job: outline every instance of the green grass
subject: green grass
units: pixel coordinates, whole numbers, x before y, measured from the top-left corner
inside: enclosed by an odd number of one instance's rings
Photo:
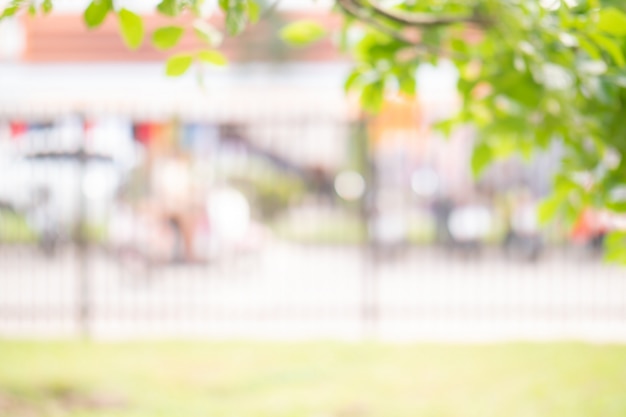
[[[36,235],[24,217],[18,214],[4,210],[0,210],[0,242],[9,243],[32,243],[36,241]]]
[[[397,345],[322,343],[153,343],[85,344],[77,342],[7,342],[0,342],[0,416],[129,417],[167,416],[176,417],[323,417],[397,416],[452,417],[622,417],[626,415],[626,346],[597,346],[578,344],[509,344],[477,346],[445,345]]]

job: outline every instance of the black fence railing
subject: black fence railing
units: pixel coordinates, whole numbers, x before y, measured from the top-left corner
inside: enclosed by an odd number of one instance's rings
[[[99,133],[97,121],[54,122],[20,130],[14,137],[1,138],[0,179],[0,335],[89,335],[95,337],[323,337],[356,338],[367,336],[404,339],[587,338],[602,340],[626,338],[626,271],[601,262],[601,234],[589,228],[572,242],[568,230],[538,229],[533,214],[539,197],[527,175],[545,175],[530,168],[503,186],[502,170],[497,172],[498,188],[486,180],[461,193],[458,184],[472,183],[456,162],[434,161],[432,147],[405,146],[417,138],[396,136],[390,148],[373,147],[365,125],[313,118],[283,124],[252,122],[220,124],[130,122],[118,132]],[[518,172],[520,164],[511,160],[505,172]],[[455,155],[454,161],[470,157]]]

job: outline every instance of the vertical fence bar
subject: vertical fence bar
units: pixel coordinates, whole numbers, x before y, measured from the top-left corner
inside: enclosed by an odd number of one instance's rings
[[[361,319],[364,339],[376,338],[379,328],[378,287],[378,245],[375,233],[376,223],[376,207],[377,191],[376,168],[374,155],[371,148],[371,141],[367,129],[367,120],[360,119],[354,125],[358,141],[360,141],[360,157],[361,161],[360,166],[366,185],[366,191],[362,199],[361,212],[367,238],[363,252],[363,272],[361,278]]]
[[[90,301],[91,291],[89,279],[88,260],[88,236],[86,236],[87,220],[86,222],[87,211],[85,194],[83,189],[87,170],[88,156],[86,142],[87,138],[85,117],[81,114],[80,119],[82,130],[79,138],[78,157],[78,179],[77,196],[78,200],[77,223],[74,236],[76,247],[78,291],[77,298],[77,323],[79,335],[84,338],[89,338],[91,334],[91,316],[92,314]]]

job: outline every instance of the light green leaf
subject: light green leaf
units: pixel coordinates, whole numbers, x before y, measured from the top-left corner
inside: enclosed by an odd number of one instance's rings
[[[281,30],[280,35],[283,40],[291,45],[299,47],[306,46],[317,41],[326,36],[327,32],[325,28],[317,22],[310,20],[302,20],[287,25]]]
[[[84,21],[88,28],[95,28],[101,25],[105,19],[107,15],[112,9],[112,0],[93,0],[85,10],[83,17]]]
[[[452,132],[453,128],[457,126],[458,122],[456,119],[447,119],[436,122],[432,125],[433,129],[439,132],[444,135],[446,139],[450,137]]]
[[[213,50],[205,50],[198,52],[197,57],[203,62],[218,66],[223,66],[227,65],[228,61],[227,59],[221,52]]]
[[[137,49],[143,43],[144,32],[143,23],[141,17],[134,13],[126,9],[121,9],[118,13],[118,19],[119,21],[121,34],[124,41],[127,46],[132,49]]]
[[[626,264],[626,232],[620,231],[615,231],[610,233],[609,233],[605,239],[604,245],[605,247],[605,254],[604,259],[609,262],[612,262],[622,264]]]
[[[554,195],[542,201],[538,208],[537,214],[537,218],[540,225],[544,225],[548,223],[554,219],[559,211],[562,203],[562,200],[559,195]]]
[[[162,14],[171,17],[177,16],[180,12],[180,6],[178,0],[162,0],[157,6],[157,10]]]
[[[183,28],[179,26],[165,26],[167,27],[162,27],[154,31],[152,38],[152,42],[156,48],[163,50],[172,48],[177,45],[181,38],[184,32]]]
[[[608,8],[602,9],[599,13],[598,29],[606,33],[616,36],[626,36],[626,14],[617,9],[613,7]]]
[[[53,5],[52,0],[44,0],[41,6],[41,8],[44,14],[48,14],[52,11],[53,7]]]
[[[345,92],[348,92],[357,87],[357,84],[360,80],[362,74],[359,68],[355,68],[346,79],[345,83],[344,84],[344,88]]]
[[[24,2],[24,0],[13,0],[10,4],[6,6],[0,15],[0,19],[1,19],[14,16],[20,9],[20,8]]]
[[[594,41],[594,42],[610,55],[617,65],[621,67],[625,65],[626,61],[620,45],[612,39],[608,37],[595,33],[589,34]]]
[[[248,18],[250,22],[254,24],[255,23],[259,20],[261,12],[261,8],[259,4],[256,0],[247,0],[248,14]]]
[[[484,142],[480,142],[474,149],[472,154],[471,163],[472,172],[475,178],[478,178],[484,171],[493,159],[493,152],[490,146]]]
[[[577,37],[580,46],[592,59],[596,60],[600,60],[601,56],[600,52],[597,47],[583,36],[582,35]]]
[[[384,80],[378,80],[378,81],[365,85],[362,91],[360,102],[362,107],[367,111],[374,113],[379,112],[382,106],[384,99]]]
[[[212,47],[216,47],[220,45],[222,41],[223,37],[221,32],[220,32],[208,23],[202,20],[198,20],[193,24],[194,32],[198,38]]]
[[[185,53],[181,54],[174,55],[169,58],[166,63],[166,74],[173,77],[180,76],[184,74],[188,70],[192,63],[193,59],[192,54]]]
[[[245,28],[247,20],[247,7],[246,0],[228,0],[225,2],[226,10],[226,17],[225,21],[228,34],[232,36],[236,35],[242,32]]]
[[[416,81],[415,77],[408,74],[402,74],[402,75],[397,76],[401,92],[411,97],[415,96],[416,90]]]

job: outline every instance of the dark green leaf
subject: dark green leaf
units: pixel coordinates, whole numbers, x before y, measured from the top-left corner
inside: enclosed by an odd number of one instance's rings
[[[155,47],[162,50],[169,49],[177,45],[181,38],[184,32],[183,28],[179,26],[166,26],[158,29],[154,32],[152,37],[152,41]]]
[[[317,22],[310,20],[302,20],[297,22],[291,23],[281,29],[280,35],[283,40],[291,45],[299,47],[306,46],[317,41],[326,36],[327,32],[325,28]]]
[[[166,62],[166,74],[173,77],[180,76],[184,74],[188,70],[191,65],[193,61],[193,56],[187,53],[172,55]]]
[[[118,18],[121,34],[124,41],[127,46],[132,49],[137,49],[143,43],[144,32],[143,23],[141,17],[134,13],[126,9],[121,9],[118,13]]]

